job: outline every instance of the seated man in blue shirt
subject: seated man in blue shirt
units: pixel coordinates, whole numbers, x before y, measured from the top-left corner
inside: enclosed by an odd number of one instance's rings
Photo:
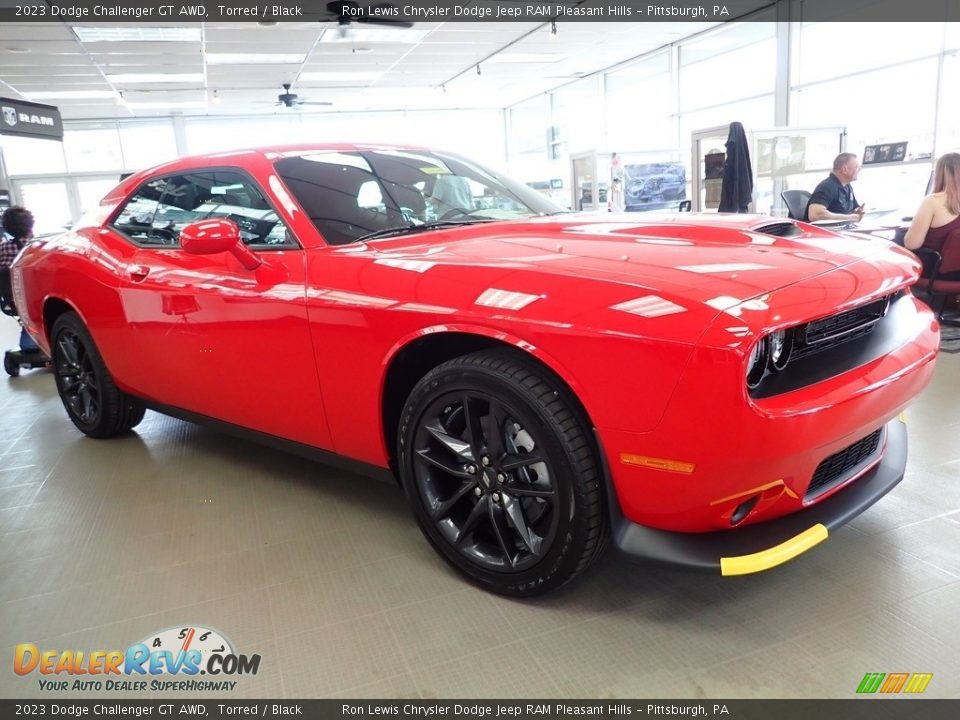
[[[841,153],[834,160],[832,173],[817,185],[808,203],[805,220],[812,222],[821,221],[859,222],[864,216],[864,206],[857,202],[850,183],[856,180],[861,166],[857,156],[851,153]]]

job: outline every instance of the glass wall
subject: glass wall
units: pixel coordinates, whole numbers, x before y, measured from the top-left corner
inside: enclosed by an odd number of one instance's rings
[[[242,118],[200,117],[186,119],[187,152],[192,153],[207,153],[274,144],[352,142],[390,143],[437,147],[485,159],[492,163],[502,162],[505,157],[502,110],[464,110],[460,111],[410,111],[335,113],[291,113],[275,116]]]
[[[119,180],[120,174],[145,169],[187,154],[211,153],[266,145],[314,142],[375,142],[430,146],[460,152],[498,167],[506,164],[502,110],[456,111],[377,112],[363,113],[291,113],[282,115],[250,117],[191,117],[176,119],[65,122],[64,142],[3,136],[0,141],[5,167],[15,197],[21,202],[47,205],[42,231],[53,231],[91,209]],[[184,146],[178,148],[175,123],[183,123]]]
[[[942,154],[946,152],[960,152],[960,94],[956,90],[960,85],[960,50],[955,50],[944,58],[941,87],[939,120],[937,128],[937,153]],[[960,32],[955,38],[960,43]]]
[[[527,179],[549,178],[552,167],[550,160],[555,157],[554,143],[558,141],[555,130],[552,130],[547,96],[536,96],[511,108],[508,112],[507,118],[509,129],[507,136],[507,150],[511,166],[517,176]]]
[[[175,159],[178,155],[176,141],[172,125],[168,119],[158,121],[125,121],[119,125],[119,131],[124,168],[128,171],[143,169]]]
[[[740,120],[748,132],[776,127],[778,97],[783,101],[789,128],[846,128],[846,150],[862,156],[865,146],[907,141],[906,159],[900,163],[865,168],[856,184],[858,197],[876,212],[915,205],[924,191],[934,157],[948,151],[960,151],[960,55],[960,23],[795,23],[780,33],[772,15],[757,14],[750,22],[731,23],[700,34],[509,108],[511,138],[508,150],[511,167],[523,180],[542,180],[537,157],[551,158],[551,138],[558,135],[567,153],[574,147],[598,154],[680,150],[689,174],[690,133]],[[757,187],[758,211],[770,211],[777,190],[763,177]],[[785,182],[809,189],[827,172],[818,166],[817,172],[790,176]],[[778,37],[792,39],[787,67],[778,74]],[[602,88],[602,114],[583,88]],[[570,162],[563,167],[563,181],[569,184]]]
[[[775,23],[754,21],[732,25],[680,44],[679,106],[681,114],[704,108],[720,106],[763,95],[773,96],[775,87],[776,59]],[[752,118],[745,119],[752,123]]]
[[[16,180],[66,178],[85,180],[82,186],[68,183],[71,208],[86,207],[111,178],[189,153],[213,152],[272,143],[357,141],[430,145],[462,153],[498,166],[509,163],[510,173],[550,193],[570,196],[571,156],[594,152],[598,158],[616,151],[624,163],[684,162],[690,179],[689,154],[691,132],[741,121],[748,131],[775,127],[777,97],[792,128],[846,127],[846,149],[861,156],[865,146],[907,141],[906,160],[893,166],[865,168],[856,187],[858,196],[876,209],[908,202],[925,188],[934,156],[960,147],[960,23],[796,23],[785,29],[760,14],[748,22],[724,24],[502,110],[283,113],[271,116],[68,122],[64,143],[6,137],[0,139],[8,174]],[[790,31],[791,51],[786,68],[778,74],[778,40]],[[817,173],[789,178],[804,187],[815,182]],[[757,192],[771,197],[777,192],[766,186]],[[771,203],[756,206],[766,212]]]
[[[671,149],[678,147],[677,122],[669,52],[659,52],[640,61],[610,72],[606,77],[606,147],[621,153],[634,150]]]
[[[858,23],[855,33],[847,23],[804,23],[794,32],[800,49],[792,66],[790,96],[790,124],[799,126],[840,125],[847,128],[846,150],[863,158],[866,146],[907,142],[904,161],[864,165],[854,186],[858,200],[866,205],[868,212],[878,215],[886,213],[910,214],[923,198],[935,154],[943,152],[958,141],[955,119],[960,108],[954,90],[941,91],[938,98],[938,88],[958,87],[951,56],[944,57],[943,48],[955,29],[945,23],[911,23],[908,28],[896,23]],[[835,49],[844,48],[840,63]]]

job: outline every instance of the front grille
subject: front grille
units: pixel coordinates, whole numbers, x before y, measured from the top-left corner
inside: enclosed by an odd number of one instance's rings
[[[813,321],[799,327],[795,330],[794,347],[791,356],[791,361],[826,350],[870,333],[878,321],[883,318],[889,306],[890,300],[889,296],[850,310]]]
[[[881,437],[882,432],[881,428],[844,449],[828,457],[819,464],[814,473],[806,494],[806,499],[810,499],[824,491],[841,479],[851,470],[869,458],[877,451]]]

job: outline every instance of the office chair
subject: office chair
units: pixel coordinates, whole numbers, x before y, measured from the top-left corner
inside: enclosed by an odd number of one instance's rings
[[[805,216],[807,206],[812,194],[804,190],[786,190],[781,193],[781,196],[788,209],[789,218],[803,220]]]
[[[953,318],[944,319],[945,306],[949,298],[960,295],[960,230],[954,230],[945,239],[939,251],[921,247],[915,251],[923,264],[921,279],[915,287],[930,297],[930,304],[942,325],[960,326],[960,320]]]

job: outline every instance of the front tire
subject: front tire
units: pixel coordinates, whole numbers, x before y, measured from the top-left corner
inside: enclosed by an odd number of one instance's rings
[[[52,328],[52,360],[58,392],[70,419],[81,432],[93,438],[109,438],[129,431],[143,419],[145,412],[143,404],[117,388],[89,332],[78,315],[72,311],[58,316]]]
[[[442,556],[479,586],[499,594],[521,597],[532,596],[554,590],[584,571],[602,551],[608,532],[600,467],[587,420],[567,390],[545,370],[511,352],[481,351],[449,361],[430,371],[413,389],[403,411],[398,435],[400,478],[422,531]]]

